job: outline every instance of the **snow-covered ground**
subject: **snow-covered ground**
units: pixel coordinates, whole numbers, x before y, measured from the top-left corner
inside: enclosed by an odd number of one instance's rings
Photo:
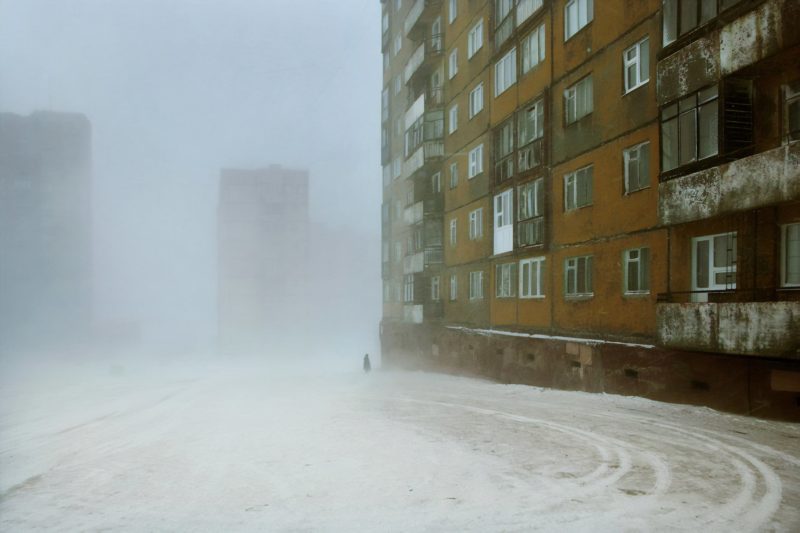
[[[433,374],[376,372],[271,369],[252,364],[134,364],[89,362],[79,365],[0,366],[0,531],[56,530],[187,531],[651,531],[800,531],[800,426],[722,414],[703,408],[669,405],[635,398],[554,391]]]

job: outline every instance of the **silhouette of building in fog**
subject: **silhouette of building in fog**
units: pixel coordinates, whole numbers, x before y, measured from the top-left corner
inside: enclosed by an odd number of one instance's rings
[[[15,347],[40,348],[46,343],[63,347],[85,340],[89,332],[92,312],[91,177],[91,125],[85,115],[47,111],[24,116],[0,112],[0,349]]]
[[[238,169],[222,169],[221,174],[218,211],[218,329],[221,350],[230,353],[280,353],[296,344],[296,340],[302,338],[302,324],[306,316],[307,296],[303,293],[307,278],[308,248],[308,172],[303,170],[294,170],[274,165],[265,168],[248,170]]]

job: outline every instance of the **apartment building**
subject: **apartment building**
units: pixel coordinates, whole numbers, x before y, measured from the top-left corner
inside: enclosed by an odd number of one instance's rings
[[[91,124],[83,114],[46,111],[38,111],[26,116],[0,112],[0,350],[61,348],[66,349],[82,346],[88,341],[92,324],[92,173]]]
[[[384,317],[381,327],[384,360],[395,364],[485,375],[499,380],[570,389],[633,394],[768,416],[800,418],[800,284],[798,280],[800,175],[797,124],[800,114],[798,40],[786,27],[798,5],[790,1],[581,0],[407,1],[383,1],[385,83],[390,86],[403,68],[410,118],[419,120],[418,99],[424,84],[441,83],[444,122],[443,147],[421,165],[410,155],[408,141],[385,144],[384,166],[403,156],[397,178],[384,167]],[[402,302],[392,290],[400,278],[392,269],[392,241],[409,229],[388,216],[410,178],[441,190],[441,230],[444,263],[433,267],[423,261],[422,293]],[[414,57],[387,60],[387,44],[398,40],[418,52],[430,38],[437,42],[429,71],[417,72]],[[384,90],[384,127],[401,110],[388,104]],[[434,294],[442,305],[428,315],[425,307]],[[421,305],[422,313],[409,313],[407,304]],[[397,248],[397,261],[411,256]]]
[[[220,348],[225,353],[282,356],[298,346],[307,335],[308,295],[305,291],[307,277],[309,228],[308,193],[308,171],[272,166],[256,169],[222,169],[220,181],[218,211],[218,329]]]

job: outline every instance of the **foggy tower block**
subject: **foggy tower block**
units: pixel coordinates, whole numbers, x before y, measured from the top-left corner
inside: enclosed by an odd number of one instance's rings
[[[91,318],[91,223],[91,124],[84,115],[58,112],[35,112],[28,116],[0,112],[0,350],[12,347],[42,348],[45,341],[62,347],[84,340],[89,330]]]
[[[220,347],[224,352],[266,354],[292,348],[296,340],[302,337],[302,327],[307,317],[307,299],[304,293],[307,279],[309,210],[308,205],[309,174],[304,170],[295,170],[273,165],[262,169],[225,169],[221,171],[218,214],[218,310]]]

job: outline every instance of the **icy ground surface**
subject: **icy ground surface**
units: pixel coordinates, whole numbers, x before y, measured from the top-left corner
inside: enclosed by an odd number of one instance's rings
[[[800,531],[800,426],[727,415],[701,408],[662,404],[634,398],[553,391],[424,373],[390,373],[270,371],[253,365],[131,365],[96,363],[60,368],[13,368],[0,364],[0,531],[58,530],[63,531],[541,531]]]

